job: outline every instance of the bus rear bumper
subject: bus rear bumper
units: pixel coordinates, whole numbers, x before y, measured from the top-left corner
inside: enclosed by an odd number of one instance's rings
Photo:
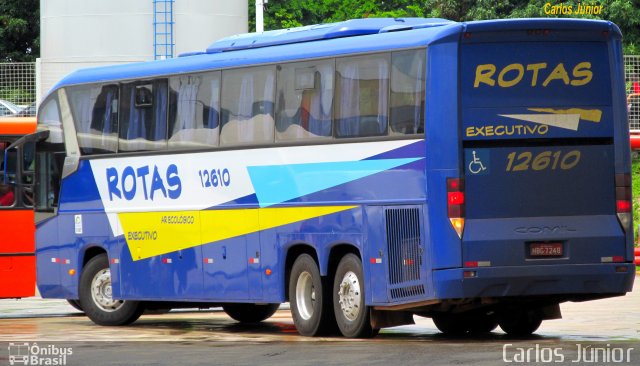
[[[622,295],[627,292],[631,291],[635,276],[635,266],[630,263],[614,263],[610,264],[551,265],[449,269],[433,271],[433,276],[436,298],[442,300],[467,298],[554,295]],[[470,270],[476,274],[469,274],[464,274]]]

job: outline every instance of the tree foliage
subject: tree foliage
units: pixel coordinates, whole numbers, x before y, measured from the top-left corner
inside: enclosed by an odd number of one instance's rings
[[[575,10],[578,3],[585,5],[602,5],[602,13],[597,15],[579,14],[563,15],[573,18],[609,19],[621,28],[624,36],[623,40],[626,53],[640,53],[640,0],[609,0],[599,1],[593,0],[571,1],[529,0],[353,0],[270,0],[265,7],[264,18],[265,30],[287,28],[313,24],[333,22],[356,18],[377,17],[436,17],[459,21],[510,18],[559,17],[563,14],[549,14],[545,10],[545,4],[556,5],[572,5]],[[255,0],[248,0],[250,12],[250,30],[255,30]]]
[[[0,0],[0,60],[6,62],[34,61],[39,55],[39,41],[40,25],[39,0]]]

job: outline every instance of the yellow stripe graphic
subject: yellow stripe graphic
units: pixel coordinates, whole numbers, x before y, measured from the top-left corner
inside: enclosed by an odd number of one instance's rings
[[[209,243],[223,240],[321,216],[348,210],[358,206],[318,206],[311,207],[262,208],[195,211],[122,213],[118,214],[128,248],[134,261],[168,253]]]

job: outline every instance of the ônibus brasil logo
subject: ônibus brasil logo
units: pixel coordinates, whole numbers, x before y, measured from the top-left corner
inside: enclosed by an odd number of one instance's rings
[[[66,365],[68,356],[72,356],[73,352],[72,347],[60,347],[52,344],[40,346],[36,343],[21,342],[15,343],[11,342],[8,347],[9,355],[9,361],[10,365],[27,365],[31,366],[36,365]]]

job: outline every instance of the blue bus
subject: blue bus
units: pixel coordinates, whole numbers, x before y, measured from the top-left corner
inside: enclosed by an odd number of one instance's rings
[[[130,324],[146,309],[218,306],[239,322],[259,322],[271,316],[282,302],[290,302],[293,321],[300,334],[312,336],[338,331],[348,338],[374,336],[380,328],[413,323],[413,315],[431,317],[442,332],[449,334],[487,333],[499,326],[508,334],[525,335],[536,331],[543,320],[560,318],[560,303],[620,296],[631,290],[634,279],[629,142],[620,31],[612,22],[569,19],[501,20],[459,23],[440,19],[363,19],[224,38],[204,50],[174,59],[80,70],[59,81],[39,107],[37,132],[22,141],[35,141],[36,166],[23,169],[36,177],[37,243],[37,284],[42,297],[76,300],[93,322],[105,325]],[[11,147],[18,156],[29,149],[17,142]]]

